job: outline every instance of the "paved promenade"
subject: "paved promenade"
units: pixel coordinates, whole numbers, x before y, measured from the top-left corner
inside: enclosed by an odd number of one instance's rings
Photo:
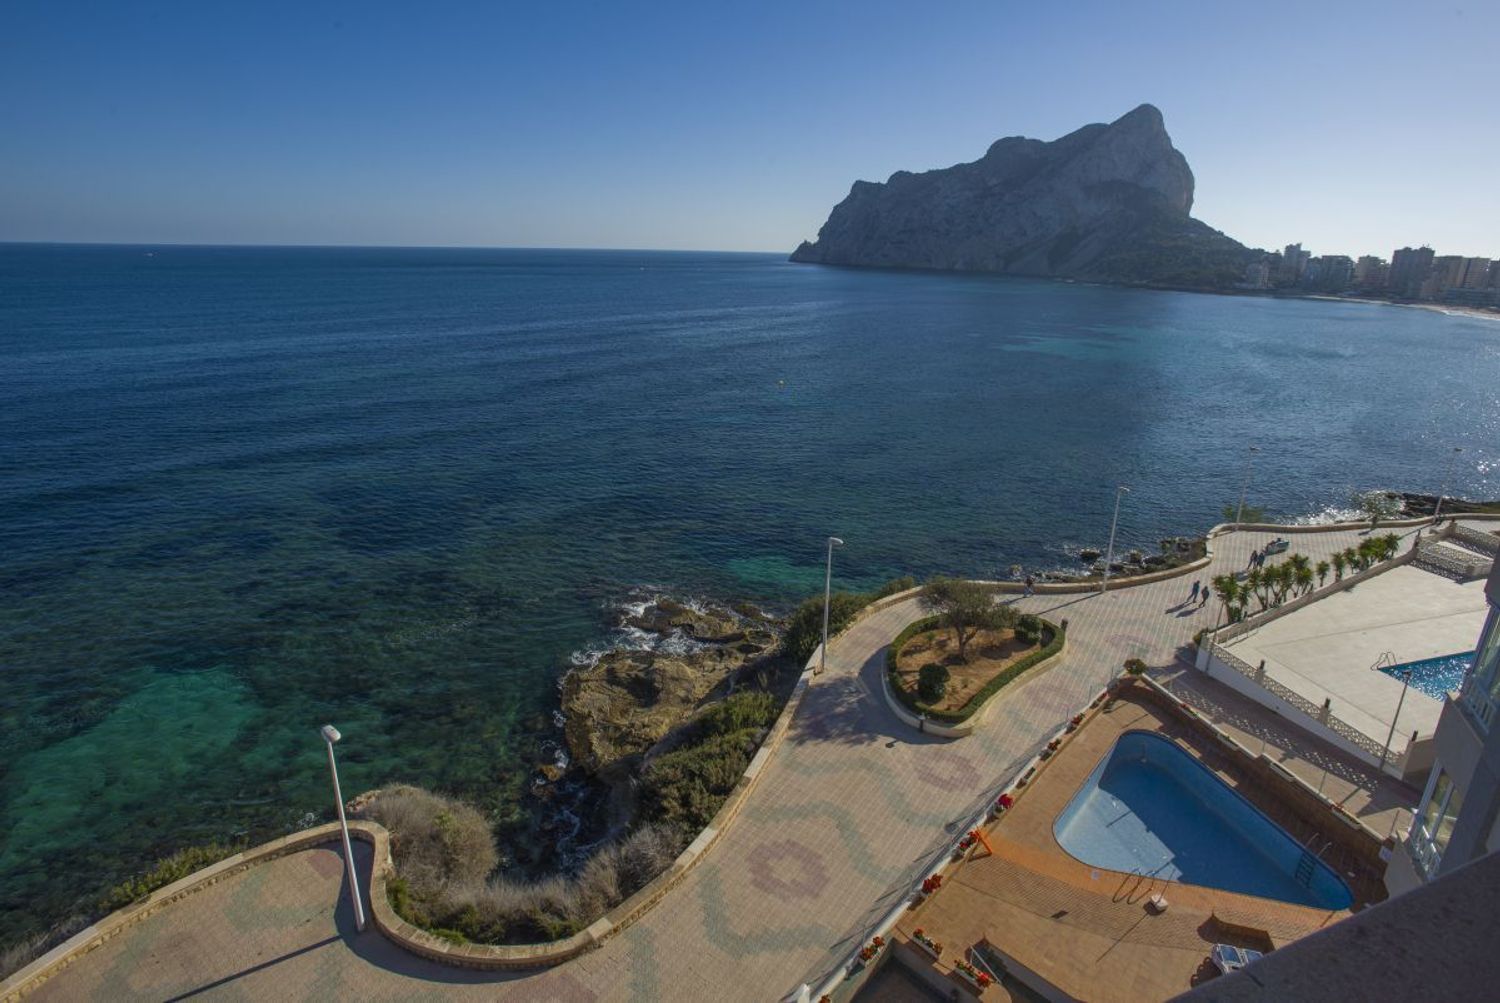
[[[922,614],[912,599],[868,614],[830,647],[827,673],[817,678],[750,800],[704,862],[643,919],[595,951],[555,969],[512,975],[469,972],[422,961],[386,942],[377,931],[356,935],[342,898],[339,859],[331,848],[303,851],[247,871],[177,902],[87,954],[42,986],[38,999],[368,999],[469,998],[539,1001],[775,1000],[803,981],[816,985],[865,939],[866,929],[904,897],[910,880],[955,838],[956,826],[1128,657],[1141,657],[1159,675],[1244,734],[1259,735],[1297,772],[1315,777],[1327,767],[1353,810],[1389,816],[1398,795],[1371,795],[1371,773],[1261,714],[1231,691],[1181,670],[1193,633],[1212,620],[1218,604],[1182,609],[1191,581],[1245,568],[1250,550],[1272,539],[1272,533],[1242,532],[1215,539],[1215,563],[1197,574],[1101,594],[1038,596],[1016,601],[1018,608],[1071,622],[1066,652],[1056,666],[1009,689],[973,737],[950,741],[920,735],[893,717],[880,695],[884,649],[896,632]],[[1292,535],[1293,549],[1316,559],[1359,542],[1357,530]]]

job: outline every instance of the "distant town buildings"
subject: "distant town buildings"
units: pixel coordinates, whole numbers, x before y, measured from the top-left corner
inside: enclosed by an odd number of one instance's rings
[[[1500,260],[1454,255],[1437,255],[1431,247],[1404,247],[1394,250],[1388,262],[1376,255],[1362,255],[1356,260],[1344,255],[1314,256],[1299,243],[1288,244],[1279,252],[1272,252],[1248,264],[1240,287],[1249,290],[1278,290],[1337,295],[1359,295],[1500,309]]]

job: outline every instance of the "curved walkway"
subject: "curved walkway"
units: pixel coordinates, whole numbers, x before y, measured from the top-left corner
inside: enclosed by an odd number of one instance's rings
[[[922,614],[913,598],[870,612],[830,646],[827,673],[817,678],[746,805],[712,852],[661,904],[599,949],[555,969],[511,974],[471,972],[426,962],[389,944],[374,930],[355,935],[341,892],[341,867],[332,846],[304,851],[258,866],[181,900],[83,955],[40,987],[34,999],[480,998],[537,1001],[771,1000],[804,981],[817,985],[863,942],[866,930],[905,896],[909,881],[955,839],[954,828],[1130,656],[1170,675],[1195,631],[1211,622],[1217,603],[1182,610],[1190,581],[1245,568],[1249,552],[1277,534],[1244,530],[1215,538],[1213,565],[1191,575],[1099,594],[1039,595],[1014,601],[1019,608],[1071,621],[1067,649],[1050,670],[1018,682],[972,737],[951,741],[921,735],[896,719],[879,694],[884,648],[900,629]],[[1295,550],[1317,559],[1359,542],[1359,530],[1343,529],[1292,536]],[[368,850],[357,846],[363,873],[369,874]]]

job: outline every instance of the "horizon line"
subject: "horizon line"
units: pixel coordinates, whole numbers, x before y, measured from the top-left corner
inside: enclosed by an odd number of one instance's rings
[[[589,251],[639,253],[788,254],[793,252],[776,249],[766,250],[695,248],[610,247],[596,246],[452,244],[400,244],[237,242],[135,241],[12,240],[0,238],[0,246],[103,247],[138,248],[203,248],[226,249],[246,248],[273,249],[359,249],[382,250],[504,250],[527,251]]]

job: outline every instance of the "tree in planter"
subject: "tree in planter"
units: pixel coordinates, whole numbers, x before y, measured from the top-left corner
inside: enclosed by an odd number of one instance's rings
[[[1319,588],[1323,587],[1330,569],[1330,563],[1326,560],[1320,560],[1316,566],[1317,583]]]
[[[1311,567],[1305,564],[1294,568],[1295,585],[1301,595],[1306,595],[1312,591],[1314,586],[1314,573]]]
[[[926,612],[939,616],[944,625],[953,631],[960,660],[967,662],[967,644],[980,629],[1008,626],[1013,622],[1015,614],[1008,608],[996,608],[991,591],[986,587],[973,582],[939,576],[930,579],[923,587],[918,601]]]
[[[1342,552],[1338,552],[1331,555],[1331,560],[1336,576],[1335,581],[1341,581],[1344,575],[1347,562]]]
[[[1127,673],[1131,675],[1141,675],[1145,673],[1147,669],[1146,663],[1141,658],[1129,658],[1124,663],[1124,668]]]
[[[1014,628],[1017,639],[1028,646],[1037,644],[1042,637],[1043,627],[1040,618],[1032,614],[1022,614],[1017,620]]]
[[[1380,537],[1377,542],[1380,544],[1380,559],[1384,560],[1393,558],[1400,549],[1400,539],[1398,535],[1394,533],[1388,533]]]
[[[918,676],[918,693],[922,700],[929,704],[934,704],[942,699],[946,691],[946,686],[950,678],[949,670],[939,662],[930,662],[920,668]]]

